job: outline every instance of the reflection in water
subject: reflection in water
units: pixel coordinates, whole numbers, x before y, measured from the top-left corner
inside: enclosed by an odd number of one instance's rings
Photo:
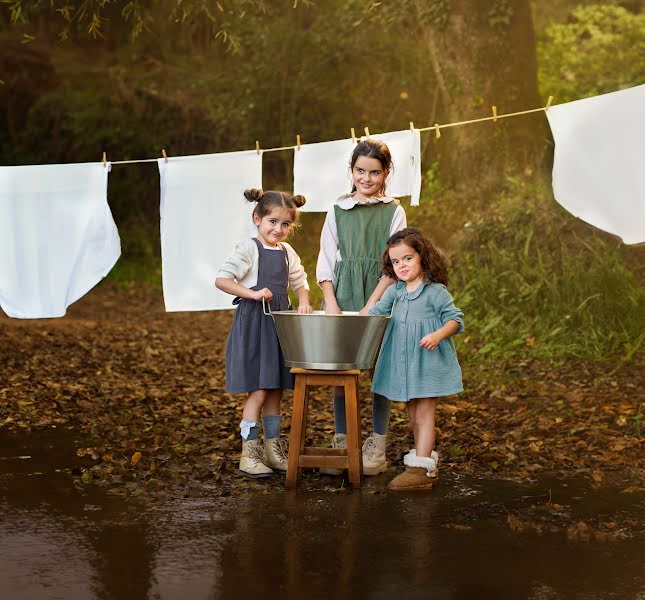
[[[305,491],[284,493],[279,484],[266,486],[267,493],[216,499],[186,499],[147,508],[127,500],[107,497],[91,486],[77,490],[68,476],[55,471],[77,446],[73,442],[52,444],[40,437],[29,437],[29,449],[0,431],[0,577],[3,600],[75,599],[126,600],[159,599],[168,600],[210,600],[239,597],[416,599],[575,599],[636,598],[645,591],[641,541],[636,539],[605,544],[568,543],[564,534],[513,533],[499,516],[499,507],[510,505],[527,494],[527,488],[504,482],[460,482],[445,475],[440,486],[430,494],[395,494],[384,492],[380,478],[357,492]],[[645,509],[635,496],[591,493],[587,490],[566,488],[561,483],[550,485],[562,504],[581,493],[593,514],[627,511],[642,522]],[[543,503],[545,490],[530,491]],[[10,458],[30,454],[32,459]]]

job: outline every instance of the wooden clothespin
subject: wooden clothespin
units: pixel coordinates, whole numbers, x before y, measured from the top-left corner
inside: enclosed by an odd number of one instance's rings
[[[549,96],[548,99],[547,103],[545,107],[545,111],[549,109],[553,100],[553,96]]]
[[[370,128],[366,127],[364,129],[366,137],[369,139],[370,138],[370,134],[369,129]]]
[[[435,130],[435,133],[436,139],[439,139],[441,136],[440,128],[438,124],[436,122],[434,126]]]
[[[298,133],[296,137],[297,138],[296,141],[297,149],[300,150],[301,146],[301,141],[300,136]]]
[[[256,140],[255,146],[256,152],[259,156],[260,152],[260,145],[259,140]]]
[[[103,152],[102,155],[102,162],[105,169],[106,167],[107,162],[106,157],[106,152]]]
[[[411,132],[414,132],[414,125],[412,121],[409,123]]]
[[[355,133],[355,130],[352,126],[351,131],[351,137],[354,144],[356,144],[357,141]]]
[[[497,120],[497,108],[494,104],[492,107],[493,121],[496,122]]]
[[[166,152],[164,148],[162,148],[162,155],[166,163],[168,162],[168,157]]]

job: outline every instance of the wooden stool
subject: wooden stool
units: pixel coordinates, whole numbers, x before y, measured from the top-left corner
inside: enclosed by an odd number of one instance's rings
[[[291,373],[295,374],[295,384],[286,483],[287,489],[296,487],[302,468],[320,467],[348,469],[350,482],[355,487],[360,487],[362,475],[362,456],[358,383],[359,369],[339,371],[326,371],[292,368]],[[308,402],[308,387],[313,385],[338,386],[344,387],[347,429],[347,448],[304,447]]]

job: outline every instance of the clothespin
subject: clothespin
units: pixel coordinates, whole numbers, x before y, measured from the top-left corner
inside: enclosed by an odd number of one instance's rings
[[[436,122],[434,126],[435,130],[435,134],[437,140],[438,139],[441,137],[441,134],[439,126]]]
[[[256,152],[259,156],[260,152],[260,145],[259,140],[256,140],[256,147],[255,145]]]
[[[548,99],[547,103],[545,107],[545,111],[549,109],[553,100],[553,96],[549,96]]]
[[[409,123],[411,132],[414,132],[414,125],[412,121]]]
[[[164,148],[162,148],[162,155],[166,163],[168,162],[168,157],[166,152]]]
[[[370,128],[366,127],[364,129],[366,137],[369,139],[370,138],[370,134],[369,129]]]
[[[497,120],[497,108],[494,104],[492,107],[493,121],[496,122]]]
[[[106,152],[103,152],[102,155],[102,160],[104,168],[106,168],[106,162],[107,164],[106,157]]]
[[[296,137],[297,138],[296,141],[297,149],[300,150],[301,146],[301,141],[300,136],[298,133]]]
[[[354,144],[356,144],[357,141],[355,133],[355,130],[352,126],[351,131],[351,137]]]

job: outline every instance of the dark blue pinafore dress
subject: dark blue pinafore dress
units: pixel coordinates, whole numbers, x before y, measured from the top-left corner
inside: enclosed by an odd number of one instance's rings
[[[237,298],[234,302],[239,304],[235,312],[226,347],[226,389],[228,393],[245,393],[261,389],[294,389],[294,377],[285,365],[273,318],[264,314],[262,302],[244,298]],[[265,287],[270,289],[273,295],[269,305],[273,311],[289,310],[288,281],[289,268],[287,250],[267,250],[257,238],[253,238],[258,248],[258,282],[252,289],[256,291]]]

